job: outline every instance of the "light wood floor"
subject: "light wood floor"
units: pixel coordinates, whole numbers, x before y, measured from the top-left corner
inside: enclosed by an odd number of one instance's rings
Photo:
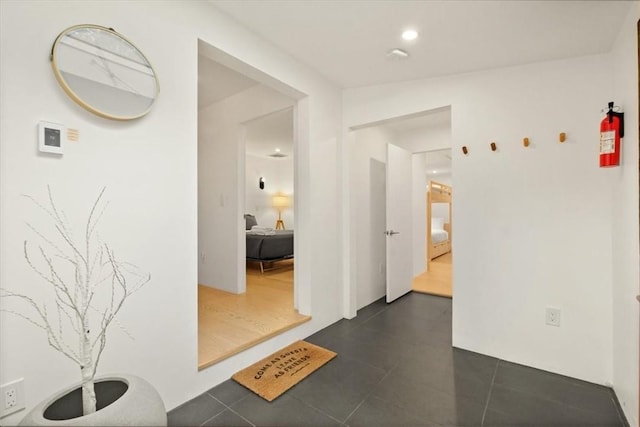
[[[412,287],[413,291],[452,298],[452,251],[431,261],[431,266],[430,270],[419,275],[414,278]]]
[[[247,265],[247,290],[245,294],[234,294],[201,285],[198,286],[198,318],[199,322],[198,339],[198,368],[203,369],[309,320],[309,316],[300,315],[293,307],[293,260],[275,262],[274,269],[261,274],[258,263]]]

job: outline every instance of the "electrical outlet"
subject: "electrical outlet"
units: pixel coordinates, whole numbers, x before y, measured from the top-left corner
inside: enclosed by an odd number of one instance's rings
[[[24,400],[23,379],[20,379],[0,386],[0,418],[1,418],[25,408]]]
[[[547,307],[546,310],[546,323],[547,325],[559,327],[561,323],[561,311],[559,308]]]
[[[14,407],[17,403],[16,398],[16,392],[15,388],[9,388],[5,393],[5,409],[9,409]]]

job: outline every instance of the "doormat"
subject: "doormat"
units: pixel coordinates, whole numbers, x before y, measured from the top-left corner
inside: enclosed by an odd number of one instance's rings
[[[232,379],[249,389],[269,402],[275,399],[322,366],[338,355],[331,351],[304,341],[297,341],[233,375]]]

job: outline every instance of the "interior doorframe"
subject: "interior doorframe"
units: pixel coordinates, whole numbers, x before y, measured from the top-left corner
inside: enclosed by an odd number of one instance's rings
[[[357,285],[356,270],[352,258],[356,251],[356,242],[355,229],[352,225],[356,220],[354,211],[351,207],[351,149],[355,143],[355,130],[380,125],[390,121],[401,119],[406,119],[424,114],[428,112],[448,108],[452,111],[451,129],[453,134],[453,104],[447,103],[426,108],[410,113],[393,116],[388,116],[371,121],[358,122],[344,127],[342,138],[343,143],[339,151],[340,171],[342,183],[341,190],[341,199],[342,204],[341,217],[343,226],[340,231],[342,238],[342,263],[340,267],[343,284],[343,318],[351,319],[357,316]],[[452,176],[455,169],[455,162],[452,161]]]
[[[311,316],[311,259],[310,240],[307,236],[310,222],[310,195],[311,191],[309,171],[310,167],[309,144],[310,144],[308,95],[290,84],[285,80],[279,79],[221,50],[205,40],[198,39],[197,55],[203,55],[276,91],[293,99],[294,141],[294,211],[296,236],[294,240],[295,267],[294,272],[294,306],[301,314]],[[244,163],[238,167],[238,207],[237,224],[238,238],[244,239],[245,231],[244,211],[245,207],[244,194],[245,188]],[[239,252],[246,247],[246,242],[238,245],[238,278],[246,287],[246,254]],[[238,158],[244,159],[244,139],[238,143]],[[245,273],[240,275],[240,269]]]

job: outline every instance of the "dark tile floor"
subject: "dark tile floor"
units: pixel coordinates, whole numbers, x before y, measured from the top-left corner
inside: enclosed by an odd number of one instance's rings
[[[341,320],[306,339],[311,342],[337,352],[337,357],[270,404],[230,379],[170,412],[168,416],[170,426],[485,426],[627,426],[613,392],[608,388],[530,368],[451,347],[451,300],[419,294],[411,293],[389,305],[380,300],[362,309],[354,320]]]

